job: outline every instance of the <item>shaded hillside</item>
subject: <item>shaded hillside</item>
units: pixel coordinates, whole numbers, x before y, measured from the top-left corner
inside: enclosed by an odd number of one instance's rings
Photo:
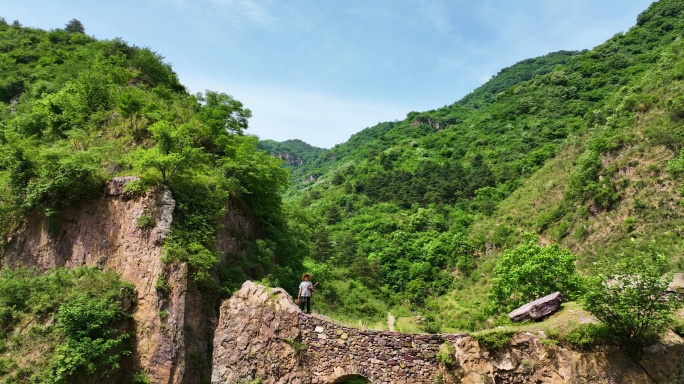
[[[463,100],[442,108],[421,113],[411,112],[404,121],[383,123],[363,131],[321,156],[321,161],[333,164],[320,178],[297,194],[301,206],[309,209],[319,219],[310,268],[330,282],[323,293],[325,310],[352,317],[374,312],[379,320],[392,305],[408,304],[429,314],[437,308],[471,313],[467,325],[449,313],[442,320],[452,328],[485,326],[482,311],[489,299],[487,289],[498,251],[520,244],[524,232],[537,233],[544,241],[561,241],[580,255],[580,266],[600,258],[620,258],[631,238],[656,239],[661,251],[679,261],[678,188],[679,160],[667,163],[679,154],[681,140],[679,38],[684,31],[684,1],[662,0],[639,15],[636,26],[589,51],[552,53],[548,60],[524,61],[506,70]]]
[[[316,163],[327,150],[309,145],[301,140],[296,139],[280,142],[269,140],[260,140],[257,146],[258,149],[266,152],[271,156],[281,159],[285,168],[290,170],[291,180],[291,185],[300,186],[315,180],[319,175],[320,170],[316,169]]]

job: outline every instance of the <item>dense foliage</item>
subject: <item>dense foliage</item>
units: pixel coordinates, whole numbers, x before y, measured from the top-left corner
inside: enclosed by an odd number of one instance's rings
[[[494,271],[494,280],[492,284],[492,296],[495,306],[495,310],[510,311],[524,304],[560,290],[564,300],[571,300],[576,299],[581,290],[581,283],[580,278],[575,271],[575,264],[576,256],[556,244],[545,247],[541,247],[532,240],[515,248],[504,251],[500,261]]]
[[[579,52],[557,52],[508,67],[464,99],[432,111],[408,113],[406,120],[381,123],[355,134],[349,141],[317,155],[294,172],[304,172],[290,190],[294,200],[314,218],[313,249],[307,264],[321,282],[319,310],[340,316],[381,321],[388,310],[410,316],[412,310],[442,322],[449,328],[477,329],[494,325],[481,310],[495,304],[490,291],[501,252],[527,242],[525,233],[536,233],[546,244],[555,242],[577,254],[576,263],[585,272],[592,261],[613,258],[633,236],[660,240],[661,251],[674,256],[675,265],[683,266],[679,226],[684,220],[684,213],[678,201],[682,164],[681,105],[682,73],[680,36],[684,30],[684,1],[664,0],[656,2],[640,15],[635,26],[591,50]],[[657,201],[651,200],[655,187],[663,196]],[[558,248],[570,260],[575,257]],[[667,173],[663,164],[671,159]]]
[[[622,255],[617,262],[602,266],[598,271],[603,272],[589,278],[588,289],[583,299],[585,308],[607,326],[610,337],[614,340],[636,361],[640,360],[645,348],[674,322],[674,314],[684,303],[677,295],[664,293],[670,281],[670,276],[664,274],[668,269],[668,260],[662,255],[654,252],[646,254],[632,250],[628,255]]]
[[[122,365],[133,349],[129,342],[131,329],[130,312],[136,296],[132,285],[121,282],[114,273],[85,268],[70,269],[55,269],[41,276],[34,270],[0,270],[0,348],[7,353],[0,359],[0,379],[4,383],[53,383],[94,382],[106,377],[126,377]]]
[[[0,20],[0,154],[0,232],[7,234],[28,211],[40,211],[49,218],[56,218],[62,209],[98,195],[105,181],[113,176],[135,174],[143,180],[129,188],[141,191],[158,182],[169,186],[177,202],[173,228],[165,247],[167,262],[188,261],[195,282],[207,291],[222,287],[229,292],[248,278],[259,279],[267,277],[275,284],[294,286],[306,244],[292,231],[281,202],[281,195],[289,179],[278,161],[257,150],[257,138],[245,135],[251,113],[242,103],[227,94],[210,91],[196,95],[189,95],[162,56],[149,49],[129,45],[122,40],[100,41],[85,35],[83,25],[77,20],[70,21],[65,28],[48,31],[23,27]],[[216,246],[216,231],[229,206],[240,209],[246,215],[255,219],[255,231],[239,235],[244,248],[235,254],[222,256],[231,263],[219,266],[221,256]]]

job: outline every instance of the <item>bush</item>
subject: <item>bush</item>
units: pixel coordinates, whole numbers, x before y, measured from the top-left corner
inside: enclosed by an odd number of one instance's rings
[[[433,320],[427,320],[421,324],[421,328],[427,333],[433,334],[437,334],[442,332],[442,327],[441,323],[436,320],[432,319]]]
[[[572,299],[581,291],[581,282],[579,277],[576,273],[574,263],[577,257],[565,249],[561,249],[557,243],[543,248],[532,240],[514,249],[505,251],[499,264],[494,271],[494,280],[492,290],[492,298],[496,307],[493,312],[509,311],[526,303],[557,291],[561,291],[565,298]]]
[[[682,306],[682,302],[674,295],[666,295],[665,292],[671,277],[663,273],[669,268],[665,256],[655,253],[647,254],[635,252],[617,262],[613,261],[597,267],[605,270],[605,274],[596,273],[594,277],[588,278],[587,291],[583,298],[584,308],[606,325],[610,335],[629,356],[636,361],[641,358],[644,348],[655,341],[673,322],[675,311]]]
[[[446,340],[440,347],[436,355],[437,362],[442,364],[446,367],[450,369],[454,368],[458,366],[458,362],[455,357],[455,349],[452,343]]]
[[[565,341],[581,348],[584,347],[593,346],[610,339],[606,327],[603,325],[599,325],[591,323],[579,325],[564,337]]]
[[[156,223],[154,218],[150,215],[146,213],[139,216],[136,220],[135,225],[137,228],[146,229],[154,228],[154,227]]]
[[[480,346],[488,350],[493,351],[497,350],[509,345],[511,341],[511,336],[515,333],[512,331],[491,331],[489,332],[484,332],[479,334],[473,335],[473,338],[477,340]]]
[[[682,319],[681,319],[677,321],[676,320],[672,327],[672,330],[681,337],[684,337],[684,320]]]
[[[122,309],[120,303],[115,302],[105,299],[94,299],[86,295],[81,295],[73,300],[62,305],[55,317],[59,326],[63,331],[67,337],[77,340],[86,338],[95,339],[109,336],[113,331],[108,326],[124,318],[125,314]]]

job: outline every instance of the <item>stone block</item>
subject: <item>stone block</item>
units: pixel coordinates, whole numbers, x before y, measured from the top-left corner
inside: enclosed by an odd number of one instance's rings
[[[528,320],[537,320],[555,312],[558,310],[562,302],[562,296],[560,292],[556,292],[528,303],[509,313],[508,316],[512,321],[517,322]]]
[[[667,291],[670,292],[684,293],[684,273],[675,273],[673,277],[673,281],[668,285]]]

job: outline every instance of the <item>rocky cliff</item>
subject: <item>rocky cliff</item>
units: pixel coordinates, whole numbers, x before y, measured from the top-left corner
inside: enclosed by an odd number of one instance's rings
[[[365,331],[343,327],[322,319],[302,314],[285,291],[279,288],[271,289],[247,281],[240,291],[222,305],[220,318],[214,339],[212,383],[233,383],[261,379],[263,383],[285,384],[342,383],[347,377],[364,376],[374,384],[395,383],[544,383],[684,383],[684,340],[673,333],[668,334],[661,343],[650,348],[640,364],[633,363],[620,351],[609,348],[591,351],[581,351],[552,343],[542,334],[523,333],[514,336],[509,346],[492,351],[482,347],[477,340],[464,334],[422,335],[409,335],[392,332]]]
[[[237,383],[241,381],[261,379],[263,383],[302,384],[343,382],[348,377],[363,376],[375,383],[511,383],[684,383],[684,340],[671,333],[659,344],[650,348],[640,365],[634,364],[619,351],[607,348],[599,351],[582,351],[549,343],[543,334],[517,334],[509,346],[492,352],[483,347],[474,339],[464,334],[413,335],[352,329],[301,313],[288,293],[279,288],[266,288],[247,281],[231,299],[221,305],[220,318],[211,304],[206,302],[190,282],[187,265],[183,263],[165,263],[162,259],[162,245],[171,228],[175,203],[168,189],[162,186],[144,193],[127,193],[123,187],[134,178],[117,178],[107,183],[101,199],[63,210],[58,217],[50,219],[34,213],[8,240],[0,261],[2,267],[30,266],[43,270],[59,267],[95,266],[116,271],[136,288],[134,369],[144,371],[153,383],[198,383],[206,381],[211,368],[211,383]],[[228,255],[239,253],[240,243],[237,238],[250,231],[250,220],[236,207],[229,207],[216,240],[225,264]],[[213,336],[213,359],[211,367],[207,359],[210,355]]]
[[[116,271],[123,280],[133,283],[137,291],[137,300],[134,312],[135,334],[134,369],[144,371],[153,383],[205,383],[210,372],[209,361],[213,332],[218,316],[213,303],[208,303],[190,282],[187,265],[183,263],[167,263],[162,260],[162,245],[171,228],[175,203],[169,190],[163,185],[144,193],[127,193],[124,188],[134,177],[114,178],[107,183],[101,198],[61,211],[58,217],[50,219],[38,214],[28,216],[22,225],[8,240],[0,261],[2,267],[26,266],[46,270],[57,267],[95,266]],[[234,236],[250,226],[235,209],[229,209],[221,225],[223,229],[217,236],[217,244],[224,255],[238,250],[240,245]]]
[[[156,383],[183,382],[185,363],[184,332],[186,317],[187,266],[183,264],[175,265],[163,263],[161,259],[162,245],[170,230],[175,203],[168,188],[160,187],[143,194],[128,193],[124,189],[125,185],[135,178],[115,178],[107,183],[102,198],[79,206],[63,210],[57,217],[49,219],[39,214],[30,215],[8,241],[0,262],[3,267],[29,266],[44,270],[59,267],[95,266],[113,270],[120,274],[122,279],[134,284],[137,291],[137,299],[134,317],[136,333],[134,359],[141,369]],[[161,293],[154,287],[162,278],[169,288],[168,293]],[[145,226],[135,225],[143,214],[152,220]],[[163,320],[160,316],[162,310],[169,314]]]

